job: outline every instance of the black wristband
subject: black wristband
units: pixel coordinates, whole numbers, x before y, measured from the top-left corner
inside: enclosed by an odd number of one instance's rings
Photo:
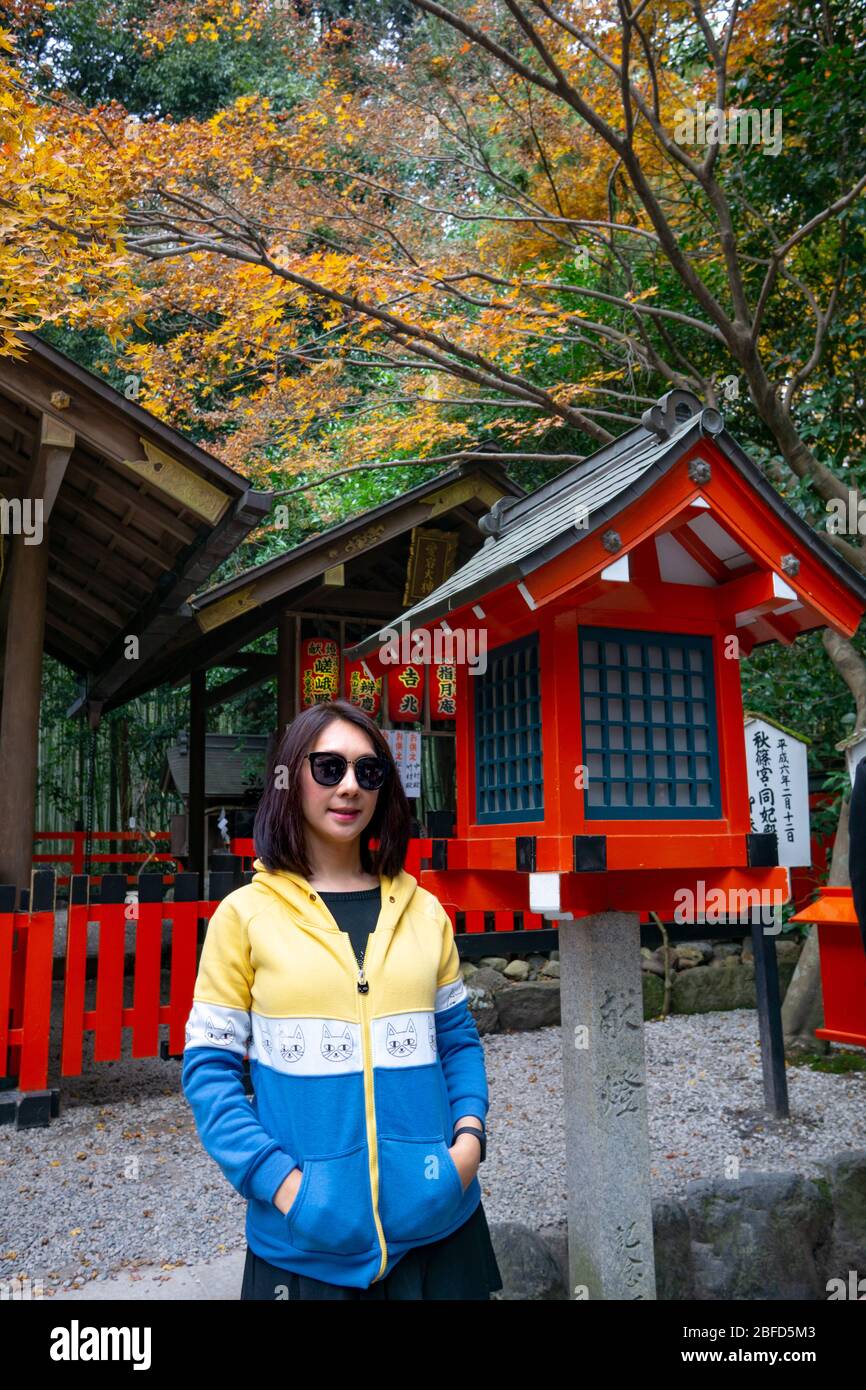
[[[479,1140],[481,1151],[480,1163],[484,1161],[486,1157],[486,1135],[485,1131],[469,1125],[462,1125],[454,1133],[452,1137],[452,1145],[460,1134],[465,1133],[472,1134]]]

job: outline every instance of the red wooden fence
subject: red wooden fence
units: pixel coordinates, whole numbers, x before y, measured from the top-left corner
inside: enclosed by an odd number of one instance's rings
[[[18,1089],[22,1091],[44,1090],[47,1085],[54,931],[54,911],[22,912],[0,911],[0,1076],[18,1075]]]
[[[94,1061],[121,1060],[123,1028],[131,1029],[133,1058],[160,1055],[160,1025],[168,1026],[168,1052],[178,1055],[183,1051],[185,1026],[190,1012],[198,961],[198,924],[212,915],[219,901],[194,898],[196,874],[177,877],[175,901],[151,900],[162,896],[161,874],[142,875],[139,903],[125,904],[125,875],[115,875],[104,880],[114,901],[86,903],[87,876],[73,877],[66,927],[66,955],[63,991],[60,1076],[78,1075],[82,1072],[84,1040],[89,1031],[94,1035]],[[55,925],[55,910],[17,911],[0,911],[0,1077],[17,1077],[16,1088],[21,1093],[47,1090],[48,1079]],[[92,923],[98,930],[94,1008],[86,1008],[87,930]],[[163,998],[162,951],[164,921],[170,925],[170,949],[167,996]],[[126,929],[128,921],[135,923],[131,975],[127,974]],[[132,980],[132,1003],[124,1004],[128,979]],[[11,890],[1,890],[11,899]]]
[[[182,902],[113,903],[96,905],[74,904],[69,911],[64,992],[61,1076],[81,1074],[84,1037],[88,1031],[93,1033],[95,1062],[121,1060],[123,1028],[130,1028],[132,1058],[156,1057],[160,1050],[160,1024],[169,1026],[168,1053],[181,1054],[184,1044],[184,1028],[190,1012],[197,967],[198,921],[211,916],[217,903],[199,900]],[[85,1004],[88,923],[99,924],[95,1007],[87,1010]],[[132,1005],[124,1006],[126,925],[131,920],[135,922]],[[168,997],[162,998],[162,944],[164,919],[171,925]]]
[[[34,844],[46,842],[71,841],[70,849],[33,852],[34,865],[49,866],[66,863],[70,864],[70,873],[57,877],[58,884],[68,884],[70,876],[85,874],[86,831],[37,832],[34,836]],[[167,852],[155,853],[122,848],[117,851],[91,852],[91,865],[102,866],[100,872],[91,874],[90,881],[97,884],[102,875],[120,865],[131,864],[141,865],[151,861],[177,863],[182,872],[183,864],[177,857]],[[92,831],[91,842],[132,842],[141,846],[143,832],[128,830],[124,831]],[[156,843],[170,842],[170,832],[155,832],[145,837]],[[168,885],[173,883],[175,874],[163,874],[162,882]],[[136,881],[136,875],[127,875],[127,882],[132,886]]]

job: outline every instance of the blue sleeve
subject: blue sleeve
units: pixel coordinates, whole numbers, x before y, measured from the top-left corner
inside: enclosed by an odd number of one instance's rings
[[[434,1014],[437,1046],[449,1096],[452,1124],[463,1115],[476,1115],[485,1125],[489,1101],[484,1052],[475,1021],[468,1007],[468,994],[460,972],[460,961],[450,921],[442,908],[443,924],[443,962],[440,967]]]
[[[198,971],[192,1008],[187,1024],[182,1070],[182,1089],[191,1107],[202,1144],[234,1189],[243,1197],[271,1202],[283,1181],[298,1163],[259,1122],[243,1084],[243,1060],[251,1034],[250,1015],[252,971],[250,963],[248,941],[242,918],[227,898],[218,906],[209,924]]]

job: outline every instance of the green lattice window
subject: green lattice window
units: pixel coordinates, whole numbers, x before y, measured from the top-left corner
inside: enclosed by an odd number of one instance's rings
[[[583,759],[586,768],[585,813],[588,818],[715,818],[721,813],[712,639],[698,636],[582,626],[579,632]]]
[[[475,689],[476,813],[476,823],[503,823],[544,819],[541,731],[541,707],[538,634],[535,633],[489,651],[486,673],[473,678]]]

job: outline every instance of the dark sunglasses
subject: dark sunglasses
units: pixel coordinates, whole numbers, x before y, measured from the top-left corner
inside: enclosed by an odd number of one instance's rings
[[[325,786],[336,786],[342,781],[349,765],[354,766],[357,783],[361,789],[369,791],[380,789],[386,778],[389,768],[385,759],[377,755],[367,755],[355,760],[348,760],[341,753],[315,752],[304,755],[309,759],[313,778],[319,784]]]

